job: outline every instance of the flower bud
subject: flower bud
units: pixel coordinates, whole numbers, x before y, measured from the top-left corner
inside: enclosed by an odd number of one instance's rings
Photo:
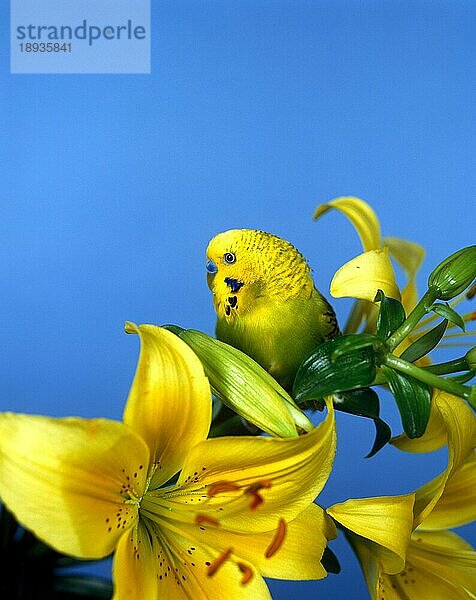
[[[296,437],[298,433],[297,428],[309,431],[313,429],[313,425],[292,399],[267,371],[240,350],[196,330],[182,330],[178,336],[189,345],[201,361],[213,392],[222,402],[241,416],[271,435],[282,437]]]
[[[476,368],[476,347],[474,347],[466,353],[465,357],[469,370],[475,370]]]
[[[434,290],[437,298],[443,300],[450,300],[462,292],[472,283],[476,276],[476,244],[462,249],[449,256],[433,270],[429,277],[428,282],[429,288]]]

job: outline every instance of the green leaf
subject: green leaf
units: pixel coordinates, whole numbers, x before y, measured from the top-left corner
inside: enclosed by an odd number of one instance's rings
[[[389,426],[385,421],[380,418],[375,418],[374,423],[376,430],[376,434],[375,438],[374,443],[370,451],[364,458],[369,458],[373,456],[380,450],[388,443],[392,436],[391,430]]]
[[[408,362],[412,363],[429,353],[439,342],[442,338],[447,328],[448,320],[444,319],[441,323],[427,332],[407,348],[400,357]]]
[[[465,332],[465,323],[462,317],[448,304],[438,303],[434,303],[429,309],[446,319],[450,322],[457,326]]]
[[[321,563],[328,573],[337,574],[341,573],[341,567],[337,557],[331,549],[327,546],[324,550],[321,560]]]
[[[358,416],[373,418],[379,417],[379,413],[380,407],[379,398],[376,392],[369,388],[362,388],[338,393],[334,395],[333,400],[334,406],[337,410]]]
[[[380,346],[380,341],[374,334],[366,333],[359,333],[355,334],[348,334],[340,336],[333,341],[337,341],[334,351],[332,352],[331,359],[333,362],[340,356],[344,354],[371,346],[372,346],[377,342]]]
[[[426,428],[430,414],[431,395],[429,386],[426,384],[384,365],[382,365],[382,372],[389,385],[391,391],[394,396],[401,418],[403,428],[408,437],[412,439],[422,436]]]
[[[386,297],[382,290],[378,290],[375,300],[376,302],[380,302],[380,308],[377,321],[377,336],[383,340],[385,340],[395,331],[401,326],[405,319],[405,311],[403,305],[397,300],[392,298]]]
[[[376,392],[368,387],[339,393],[334,395],[333,398],[334,407],[340,411],[359,416],[372,419],[376,429],[376,436],[372,448],[365,458],[369,458],[374,455],[387,444],[391,437],[391,430],[387,423],[379,418],[380,405],[379,398]]]
[[[351,351],[338,356],[334,361],[333,356],[346,341],[347,336],[341,336],[321,344],[300,366],[297,372],[293,388],[293,395],[297,403],[302,403],[309,400],[319,400],[327,395],[352,389],[369,386],[373,381],[376,374],[374,347],[368,345],[356,351]]]
[[[468,382],[475,377],[476,373],[476,369],[472,369],[472,370],[457,376],[447,378],[450,380],[461,384],[464,384]]]

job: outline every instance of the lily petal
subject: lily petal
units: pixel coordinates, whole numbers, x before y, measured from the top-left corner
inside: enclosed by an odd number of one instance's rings
[[[476,424],[476,420],[470,408],[462,399],[444,392],[436,393],[433,400],[446,426],[448,438],[448,465],[446,470],[440,475],[416,491],[414,527],[416,527],[425,520],[434,508],[444,492],[448,481],[461,469],[473,447]]]
[[[380,582],[382,581],[382,577],[379,571],[379,564],[377,558],[379,555],[379,546],[365,538],[347,531],[346,537],[359,560],[362,569],[370,594],[371,600],[380,600],[382,596],[378,595]],[[389,600],[402,600],[392,596]],[[384,593],[387,593],[386,588]],[[384,599],[387,600],[387,595]]]
[[[476,587],[476,566],[475,555],[470,546],[455,534],[450,532],[425,532],[415,531],[408,547],[405,569],[397,574],[390,575],[384,572],[376,557],[366,543],[366,541],[353,536],[351,542],[357,554],[363,569],[372,600],[404,600],[427,600],[431,591],[431,600],[467,600],[473,597],[472,592]]]
[[[425,257],[426,251],[422,246],[414,242],[400,238],[390,236],[383,239],[384,245],[388,247],[391,255],[403,269],[409,279],[414,277],[420,268]]]
[[[152,463],[159,467],[152,485],[157,486],[167,481],[180,470],[183,458],[194,445],[206,438],[211,420],[211,394],[209,385],[200,362],[189,346],[172,333],[154,325],[135,325],[129,322],[126,326],[128,332],[140,334],[141,341],[141,352],[135,376],[124,412],[124,422],[140,434],[150,447]]]
[[[114,555],[113,566],[114,593],[113,600],[128,600],[138,598],[146,598],[150,600],[158,600],[159,587],[158,580],[160,574],[165,580],[162,568],[164,559],[164,550],[162,546],[157,547],[157,541],[150,536],[144,523],[140,520],[137,525],[127,534],[120,539]],[[164,585],[168,582],[175,593],[175,577],[168,571]],[[172,594],[163,596],[169,598],[178,598],[182,596]]]
[[[428,600],[430,590],[432,600],[468,600],[476,588],[476,553],[460,538],[454,533],[445,531],[439,532],[425,532],[415,531],[408,549],[406,569],[397,575],[389,576],[382,574],[380,592],[390,593],[386,598],[393,600],[399,600],[403,598],[410,598],[414,600]]]
[[[229,560],[225,560],[213,575],[208,575],[210,564],[219,557],[220,553],[217,549],[191,542],[177,532],[156,528],[153,523],[148,523],[147,529],[142,523],[133,536],[124,536],[117,549],[114,562],[114,577],[116,584],[114,600],[129,600],[133,598],[147,598],[147,600],[160,600],[164,598],[168,600],[203,600],[229,598],[244,600],[251,598],[259,600],[270,600],[271,596],[263,579],[255,573],[246,585],[241,583],[243,576],[233,554]]]
[[[469,523],[476,520],[476,452],[472,451],[468,457],[465,464],[455,472],[447,482],[443,493],[431,512],[418,529],[431,530],[453,528]]]
[[[380,227],[378,219],[372,208],[364,201],[355,197],[350,196],[346,197],[339,197],[327,203],[321,204],[317,207],[312,218],[317,219],[327,212],[332,208],[336,209],[348,218],[356,230],[361,240],[364,250],[367,251],[379,248],[381,244]]]
[[[178,502],[188,502],[191,494],[199,494],[217,482],[224,482],[236,486],[236,491],[228,490],[217,494],[200,505],[201,511],[219,520],[223,529],[242,532],[259,532],[275,530],[277,514],[288,522],[296,518],[314,499],[322,489],[329,476],[334,461],[336,438],[333,403],[328,402],[328,414],[324,422],[310,432],[297,438],[280,439],[276,438],[234,437],[209,439],[195,446],[186,459],[176,487],[185,491],[173,499]],[[255,486],[263,501],[254,511],[246,506],[232,513],[229,508],[231,502],[235,502]],[[256,495],[250,492],[246,504],[250,506]]]
[[[418,438],[410,438],[404,433],[391,439],[389,443],[403,451],[414,453],[426,453],[434,451],[443,447],[447,442],[447,428],[439,410],[436,408],[434,398],[437,393],[446,393],[435,391],[431,403],[430,417],[424,434]]]
[[[148,448],[140,437],[121,423],[100,419],[89,420],[76,418],[56,419],[38,416],[4,413],[0,417],[0,496],[19,521],[41,539],[61,552],[83,558],[102,558],[112,552],[119,538],[137,519],[137,503],[131,502],[131,498],[139,499],[145,488],[149,455]]]
[[[358,499],[352,499],[342,503],[334,505],[327,509],[327,513],[349,530],[364,539],[356,540],[351,536],[351,542],[366,546],[368,550],[383,566],[384,572],[395,573],[401,571],[405,563],[406,550],[411,536],[413,517],[414,494],[407,495]]]
[[[389,248],[390,254],[403,269],[407,277],[408,281],[402,291],[402,303],[407,314],[416,304],[418,300],[418,295],[415,278],[418,271],[425,257],[425,249],[417,243],[394,237],[386,237],[383,244]]]
[[[379,288],[389,297],[400,300],[400,293],[395,278],[395,274],[389,256],[388,248],[379,248],[361,254],[345,264],[336,272],[331,283],[330,292],[333,297],[351,297],[366,300],[373,302]]]

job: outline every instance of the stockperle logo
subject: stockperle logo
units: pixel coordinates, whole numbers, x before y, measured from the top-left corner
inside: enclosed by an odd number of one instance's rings
[[[150,0],[95,0],[89,3],[82,0],[11,0],[11,73],[150,73]]]

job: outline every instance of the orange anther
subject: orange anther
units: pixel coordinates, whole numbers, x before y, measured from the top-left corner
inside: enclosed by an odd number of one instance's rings
[[[286,522],[281,518],[278,525],[278,528],[273,539],[271,543],[268,547],[265,553],[265,557],[268,558],[272,557],[280,548],[284,540],[286,533]]]
[[[243,574],[243,577],[240,584],[245,585],[252,579],[253,575],[253,572],[251,568],[247,565],[241,562],[238,562],[237,564],[240,570]]]
[[[251,495],[250,510],[254,511],[259,506],[264,502],[264,500],[261,495],[256,492],[252,492]]]
[[[233,548],[229,548],[222,553],[222,554],[218,556],[216,560],[211,563],[208,567],[207,572],[207,576],[212,577],[221,566],[229,558],[233,551]]]
[[[219,521],[215,518],[208,515],[202,514],[197,514],[195,517],[195,522],[197,525],[206,524],[217,526],[219,526]]]
[[[227,481],[219,481],[209,486],[207,492],[208,497],[212,497],[220,493],[232,491],[237,491],[241,488],[237,484]]]
[[[268,480],[262,480],[254,483],[247,487],[245,491],[248,493],[254,493],[262,489],[268,489],[272,487],[272,482]]]
[[[245,492],[252,496],[250,504],[250,510],[254,510],[264,502],[263,498],[258,492],[263,489],[268,489],[272,486],[272,482],[268,480],[263,480],[255,482],[246,488]]]

